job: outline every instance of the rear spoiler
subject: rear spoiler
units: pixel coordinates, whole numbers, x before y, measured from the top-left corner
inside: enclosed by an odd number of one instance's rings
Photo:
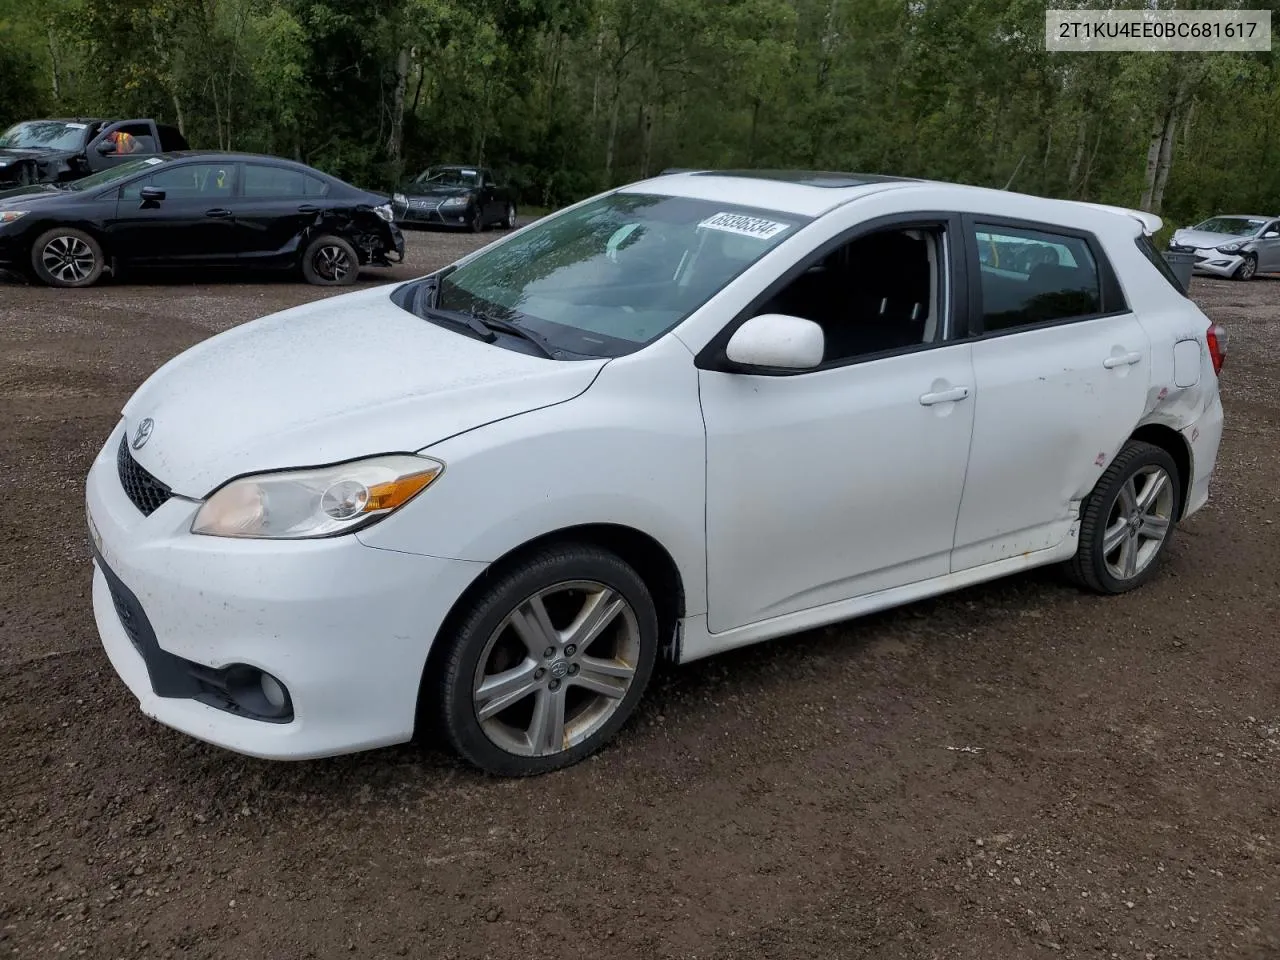
[[[1109,205],[1076,201],[1080,205],[1104,211],[1128,216],[1138,221],[1142,225],[1145,235],[1153,235],[1160,230],[1163,225],[1162,217],[1150,212]]]

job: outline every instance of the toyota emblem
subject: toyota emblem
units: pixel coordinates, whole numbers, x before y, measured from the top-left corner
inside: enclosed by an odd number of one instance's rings
[[[145,418],[139,424],[131,445],[134,450],[140,450],[147,442],[152,433],[154,425],[152,418]]]

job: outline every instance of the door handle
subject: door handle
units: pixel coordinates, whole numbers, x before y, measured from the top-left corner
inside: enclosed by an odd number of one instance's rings
[[[1142,358],[1141,352],[1134,351],[1123,355],[1107,357],[1103,362],[1104,369],[1113,369],[1122,366],[1130,366],[1139,363]]]
[[[298,213],[311,214],[318,213],[320,208],[317,206],[309,204],[303,204],[298,207]]]
[[[232,211],[224,208],[215,208],[206,211],[206,216],[212,218],[227,218],[232,216]]]
[[[969,388],[965,386],[958,386],[942,391],[926,393],[919,397],[920,405],[929,406],[949,402],[954,402],[966,399],[969,395]]]

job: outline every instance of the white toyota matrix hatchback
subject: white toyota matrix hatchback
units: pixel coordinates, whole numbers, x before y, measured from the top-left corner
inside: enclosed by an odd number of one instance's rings
[[[680,172],[601,194],[524,228],[424,279],[319,301],[246,324],[207,340],[164,364],[132,397],[87,477],[95,617],[109,659],[149,716],[198,738],[257,757],[304,759],[404,742],[429,723],[467,760],[496,775],[534,775],[597,751],[633,714],[659,657],[684,662],[1055,562],[1087,589],[1112,595],[1152,577],[1178,523],[1205,505],[1224,422],[1217,384],[1226,338],[1185,295],[1150,239],[1160,220],[1149,214],[933,182],[846,174]]]

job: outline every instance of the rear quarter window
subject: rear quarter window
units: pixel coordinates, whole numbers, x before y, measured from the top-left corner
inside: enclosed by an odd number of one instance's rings
[[[1189,293],[1182,285],[1166,259],[1156,248],[1150,236],[1144,234],[1136,238],[1135,242],[1142,253],[1173,288],[1185,297]]]

